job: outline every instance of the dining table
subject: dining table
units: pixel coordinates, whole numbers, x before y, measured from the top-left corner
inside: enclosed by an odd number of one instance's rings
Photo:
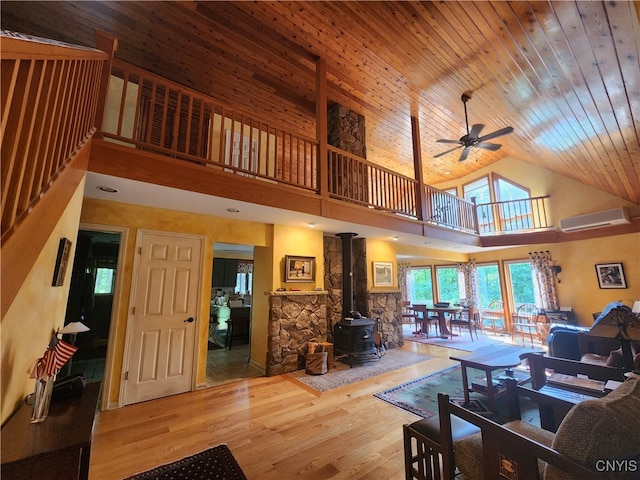
[[[463,308],[462,306],[442,307],[430,306],[432,307],[425,307],[419,310],[423,313],[424,319],[422,323],[420,318],[416,318],[416,324],[421,323],[422,325],[422,331],[426,331],[424,327],[428,328],[427,321],[430,313],[433,313],[438,319],[439,332],[440,338],[446,338],[457,335],[450,331],[446,322],[446,314],[455,315],[460,314],[465,311],[468,312],[468,309]]]

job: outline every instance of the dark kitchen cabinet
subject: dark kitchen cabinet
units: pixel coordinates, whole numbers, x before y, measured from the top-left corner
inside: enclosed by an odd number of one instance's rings
[[[238,260],[236,259],[214,258],[213,265],[212,287],[235,287],[236,283]]]

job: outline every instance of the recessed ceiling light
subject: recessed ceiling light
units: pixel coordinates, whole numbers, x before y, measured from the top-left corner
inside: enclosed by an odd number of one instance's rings
[[[314,228],[315,227],[315,223],[311,222],[310,221],[307,225],[311,228]]]
[[[239,213],[240,211],[239,209],[233,208],[227,208],[227,211],[230,213]]]
[[[398,236],[394,236],[391,238],[395,241],[397,241],[398,240]]]
[[[106,186],[98,186],[97,188],[107,193],[118,193],[119,191],[118,189]]]

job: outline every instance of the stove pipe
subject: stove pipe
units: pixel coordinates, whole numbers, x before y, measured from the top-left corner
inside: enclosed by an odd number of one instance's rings
[[[343,317],[351,317],[350,312],[354,310],[354,301],[353,297],[354,293],[354,283],[352,267],[353,266],[352,255],[352,237],[359,235],[355,233],[340,233],[336,235],[342,238],[342,261],[343,283],[343,292],[342,296],[343,306]]]

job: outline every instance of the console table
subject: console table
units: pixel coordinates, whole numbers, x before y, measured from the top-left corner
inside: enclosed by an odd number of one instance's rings
[[[41,423],[31,424],[32,406],[25,404],[15,413],[0,432],[1,440],[1,468],[3,480],[31,478],[63,480],[78,479],[88,479],[92,431],[101,383],[87,383],[81,395],[69,399],[51,403],[48,417]]]

